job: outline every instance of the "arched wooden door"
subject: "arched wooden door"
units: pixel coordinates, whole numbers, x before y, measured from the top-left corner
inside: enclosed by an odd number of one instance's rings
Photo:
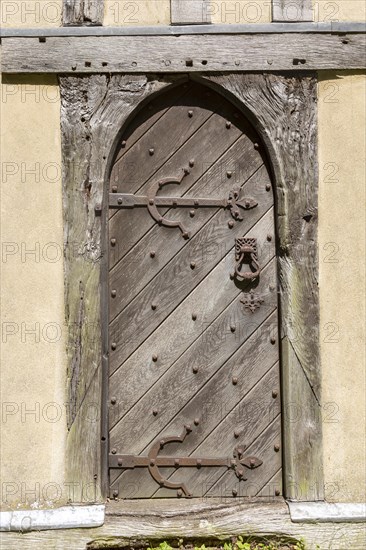
[[[263,149],[256,133],[242,113],[220,95],[196,83],[188,83],[156,98],[138,114],[122,136],[110,177],[109,336],[109,469],[111,497],[123,498],[272,496],[281,495],[281,419],[274,202],[270,177]]]

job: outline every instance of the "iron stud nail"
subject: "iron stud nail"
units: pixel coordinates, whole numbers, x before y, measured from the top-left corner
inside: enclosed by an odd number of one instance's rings
[[[174,462],[175,467],[179,467],[180,462],[178,458],[176,458]]]
[[[188,238],[189,240],[189,234],[186,232],[183,233],[183,238],[187,240]]]
[[[274,451],[277,452],[280,450],[280,446],[279,444],[275,444],[274,447]]]
[[[194,421],[194,423],[197,427],[199,424],[199,418],[195,418]]]
[[[232,491],[232,495],[235,497],[236,497],[238,493],[237,489],[233,489]]]
[[[155,354],[152,355],[152,360],[153,362],[157,362],[158,358],[159,357]]]
[[[176,199],[173,199],[172,204],[172,205],[174,208],[177,207],[178,203]]]
[[[111,349],[114,350],[115,350],[117,346],[115,342],[114,341],[111,345]]]
[[[197,316],[194,312],[192,315],[192,319],[194,322],[197,318]]]
[[[195,211],[194,210],[190,210],[189,213],[189,214],[192,219],[195,215]]]
[[[273,398],[277,398],[278,394],[279,393],[275,390],[272,391],[272,396]]]
[[[117,186],[112,186],[112,191],[113,193],[117,193]]]
[[[233,280],[235,276],[235,274],[236,273],[232,272],[230,274],[230,279]]]
[[[198,368],[199,367],[196,366],[192,367],[192,372],[195,374],[199,373],[198,372]]]
[[[266,188],[265,186],[266,190],[266,191],[270,191],[271,187],[271,185],[270,184],[266,184]]]
[[[191,118],[193,115],[193,111],[191,110],[188,111],[188,116]]]
[[[114,238],[113,237],[110,241],[111,245],[114,246],[115,246],[116,242],[116,239]]]
[[[117,497],[118,496],[118,492],[119,491],[115,490],[113,492],[113,497]]]
[[[250,203],[247,199],[247,201],[245,201],[245,207],[248,208],[250,207]]]
[[[258,143],[254,143],[254,149],[258,150],[259,148],[259,144]]]
[[[239,469],[238,472],[239,476],[242,478],[244,474],[244,470],[243,469]]]
[[[120,457],[118,460],[118,465],[121,466],[122,466],[123,462],[123,461]]]
[[[276,338],[275,337],[271,337],[270,341],[273,346],[276,342]]]
[[[202,461],[201,459],[197,459],[196,462],[197,467],[198,469],[202,467]]]
[[[153,303],[151,305],[151,309],[154,310],[158,309],[157,308],[157,304]]]
[[[190,174],[190,172],[189,168],[185,167],[184,170],[184,174],[186,175]]]
[[[155,151],[154,148],[150,148],[149,151],[149,155],[152,156],[153,156]]]
[[[197,207],[199,206],[199,202],[196,198],[196,200],[194,200],[194,206]]]
[[[251,459],[250,462],[250,467],[253,468],[254,468],[255,464],[255,460],[253,459]]]
[[[280,491],[281,490],[277,489],[276,488],[275,493],[276,496],[280,496]]]
[[[122,198],[118,198],[117,201],[118,204],[121,205],[123,201],[123,199]]]
[[[121,142],[121,146],[124,147],[126,146],[126,141],[124,140]]]
[[[117,291],[116,290],[112,290],[111,292],[111,296],[114,297],[116,297],[117,293]]]
[[[161,440],[160,441],[160,448],[163,448],[165,444],[165,440],[163,439]]]
[[[272,239],[272,235],[268,234],[267,237],[267,241],[271,241]]]
[[[117,398],[113,397],[111,399],[111,404],[114,405],[115,405],[117,400],[115,399]]]
[[[151,251],[150,253],[150,257],[153,258],[154,258],[156,254],[155,251]]]
[[[178,498],[182,497],[183,493],[181,489],[180,489],[178,490],[177,491],[177,496]]]
[[[191,425],[186,425],[186,432],[189,433],[193,430],[192,429]]]
[[[153,409],[153,411],[152,411],[154,416],[157,416],[158,414],[158,410],[157,409]]]
[[[238,378],[237,377],[233,377],[232,379],[232,383],[233,385],[237,385],[238,381]]]
[[[154,199],[149,199],[149,203],[150,205],[154,205]]]
[[[189,166],[192,167],[193,167],[195,163],[194,159],[191,159],[189,162]]]
[[[228,226],[230,229],[234,227],[234,223],[231,219],[228,223]]]
[[[236,326],[235,325],[231,325],[230,328],[230,329],[233,334],[236,330]]]
[[[226,123],[226,128],[229,129],[231,128],[231,123],[232,122],[228,121]]]
[[[192,261],[190,264],[190,266],[192,270],[195,269],[196,265],[196,263]]]
[[[113,448],[111,451],[112,454],[116,454],[117,452],[116,448]]]
[[[155,460],[154,459],[150,459],[150,465],[153,466],[155,465]]]
[[[227,178],[231,178],[232,176],[232,171],[227,171],[226,176],[227,174]]]
[[[234,433],[234,437],[237,438],[240,436],[240,432],[239,430],[235,430]]]

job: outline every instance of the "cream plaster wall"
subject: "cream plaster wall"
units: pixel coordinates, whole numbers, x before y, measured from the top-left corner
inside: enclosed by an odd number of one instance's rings
[[[334,501],[366,501],[366,438],[365,415],[366,410],[365,331],[365,253],[366,203],[365,199],[366,133],[365,118],[366,74],[354,73],[324,73],[320,75],[319,92],[319,166],[320,178],[319,211],[320,295],[321,317],[321,350],[323,381],[323,415],[325,478],[327,499]]]
[[[22,27],[26,28],[41,27],[57,27],[62,25],[62,0],[0,0],[0,21],[2,27]]]
[[[24,509],[29,504],[40,501],[47,506],[65,501],[67,487],[63,486],[66,405],[64,396],[66,367],[65,359],[63,285],[63,247],[60,124],[60,103],[57,82],[55,76],[3,77],[0,100],[1,204],[1,356],[0,386],[1,394],[1,502],[3,509],[12,504]]]
[[[365,0],[313,0],[314,17],[314,21],[364,21],[366,17],[366,4]]]
[[[170,0],[105,0],[104,21],[104,25],[109,26],[129,25],[130,26],[170,24]]]

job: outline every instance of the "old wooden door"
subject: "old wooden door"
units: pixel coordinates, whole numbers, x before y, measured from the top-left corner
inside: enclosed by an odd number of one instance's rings
[[[204,497],[272,496],[281,494],[281,430],[275,234],[273,190],[263,148],[253,128],[241,112],[221,96],[195,83],[188,83],[152,100],[132,122],[122,137],[110,178],[109,263],[109,370],[109,459],[110,493],[114,498]]]

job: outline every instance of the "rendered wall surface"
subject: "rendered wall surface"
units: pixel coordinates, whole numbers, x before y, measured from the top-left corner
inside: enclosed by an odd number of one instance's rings
[[[320,183],[319,209],[320,296],[321,318],[321,350],[323,381],[323,415],[325,478],[327,499],[337,501],[366,501],[366,467],[365,418],[366,408],[365,335],[365,277],[366,177],[366,128],[365,123],[366,74],[339,74],[330,73],[320,75],[319,94],[319,161]]]
[[[64,392],[66,371],[64,331],[63,274],[63,246],[60,129],[60,105],[57,81],[53,76],[3,78],[0,101],[1,115],[1,314],[1,369],[0,373],[1,405],[1,503],[3,508],[12,505],[23,508],[34,502],[55,500],[60,493],[66,493],[63,484],[66,405]]]
[[[0,24],[2,28],[11,27],[22,28],[45,27],[57,27],[62,25],[62,0],[0,0]]]

